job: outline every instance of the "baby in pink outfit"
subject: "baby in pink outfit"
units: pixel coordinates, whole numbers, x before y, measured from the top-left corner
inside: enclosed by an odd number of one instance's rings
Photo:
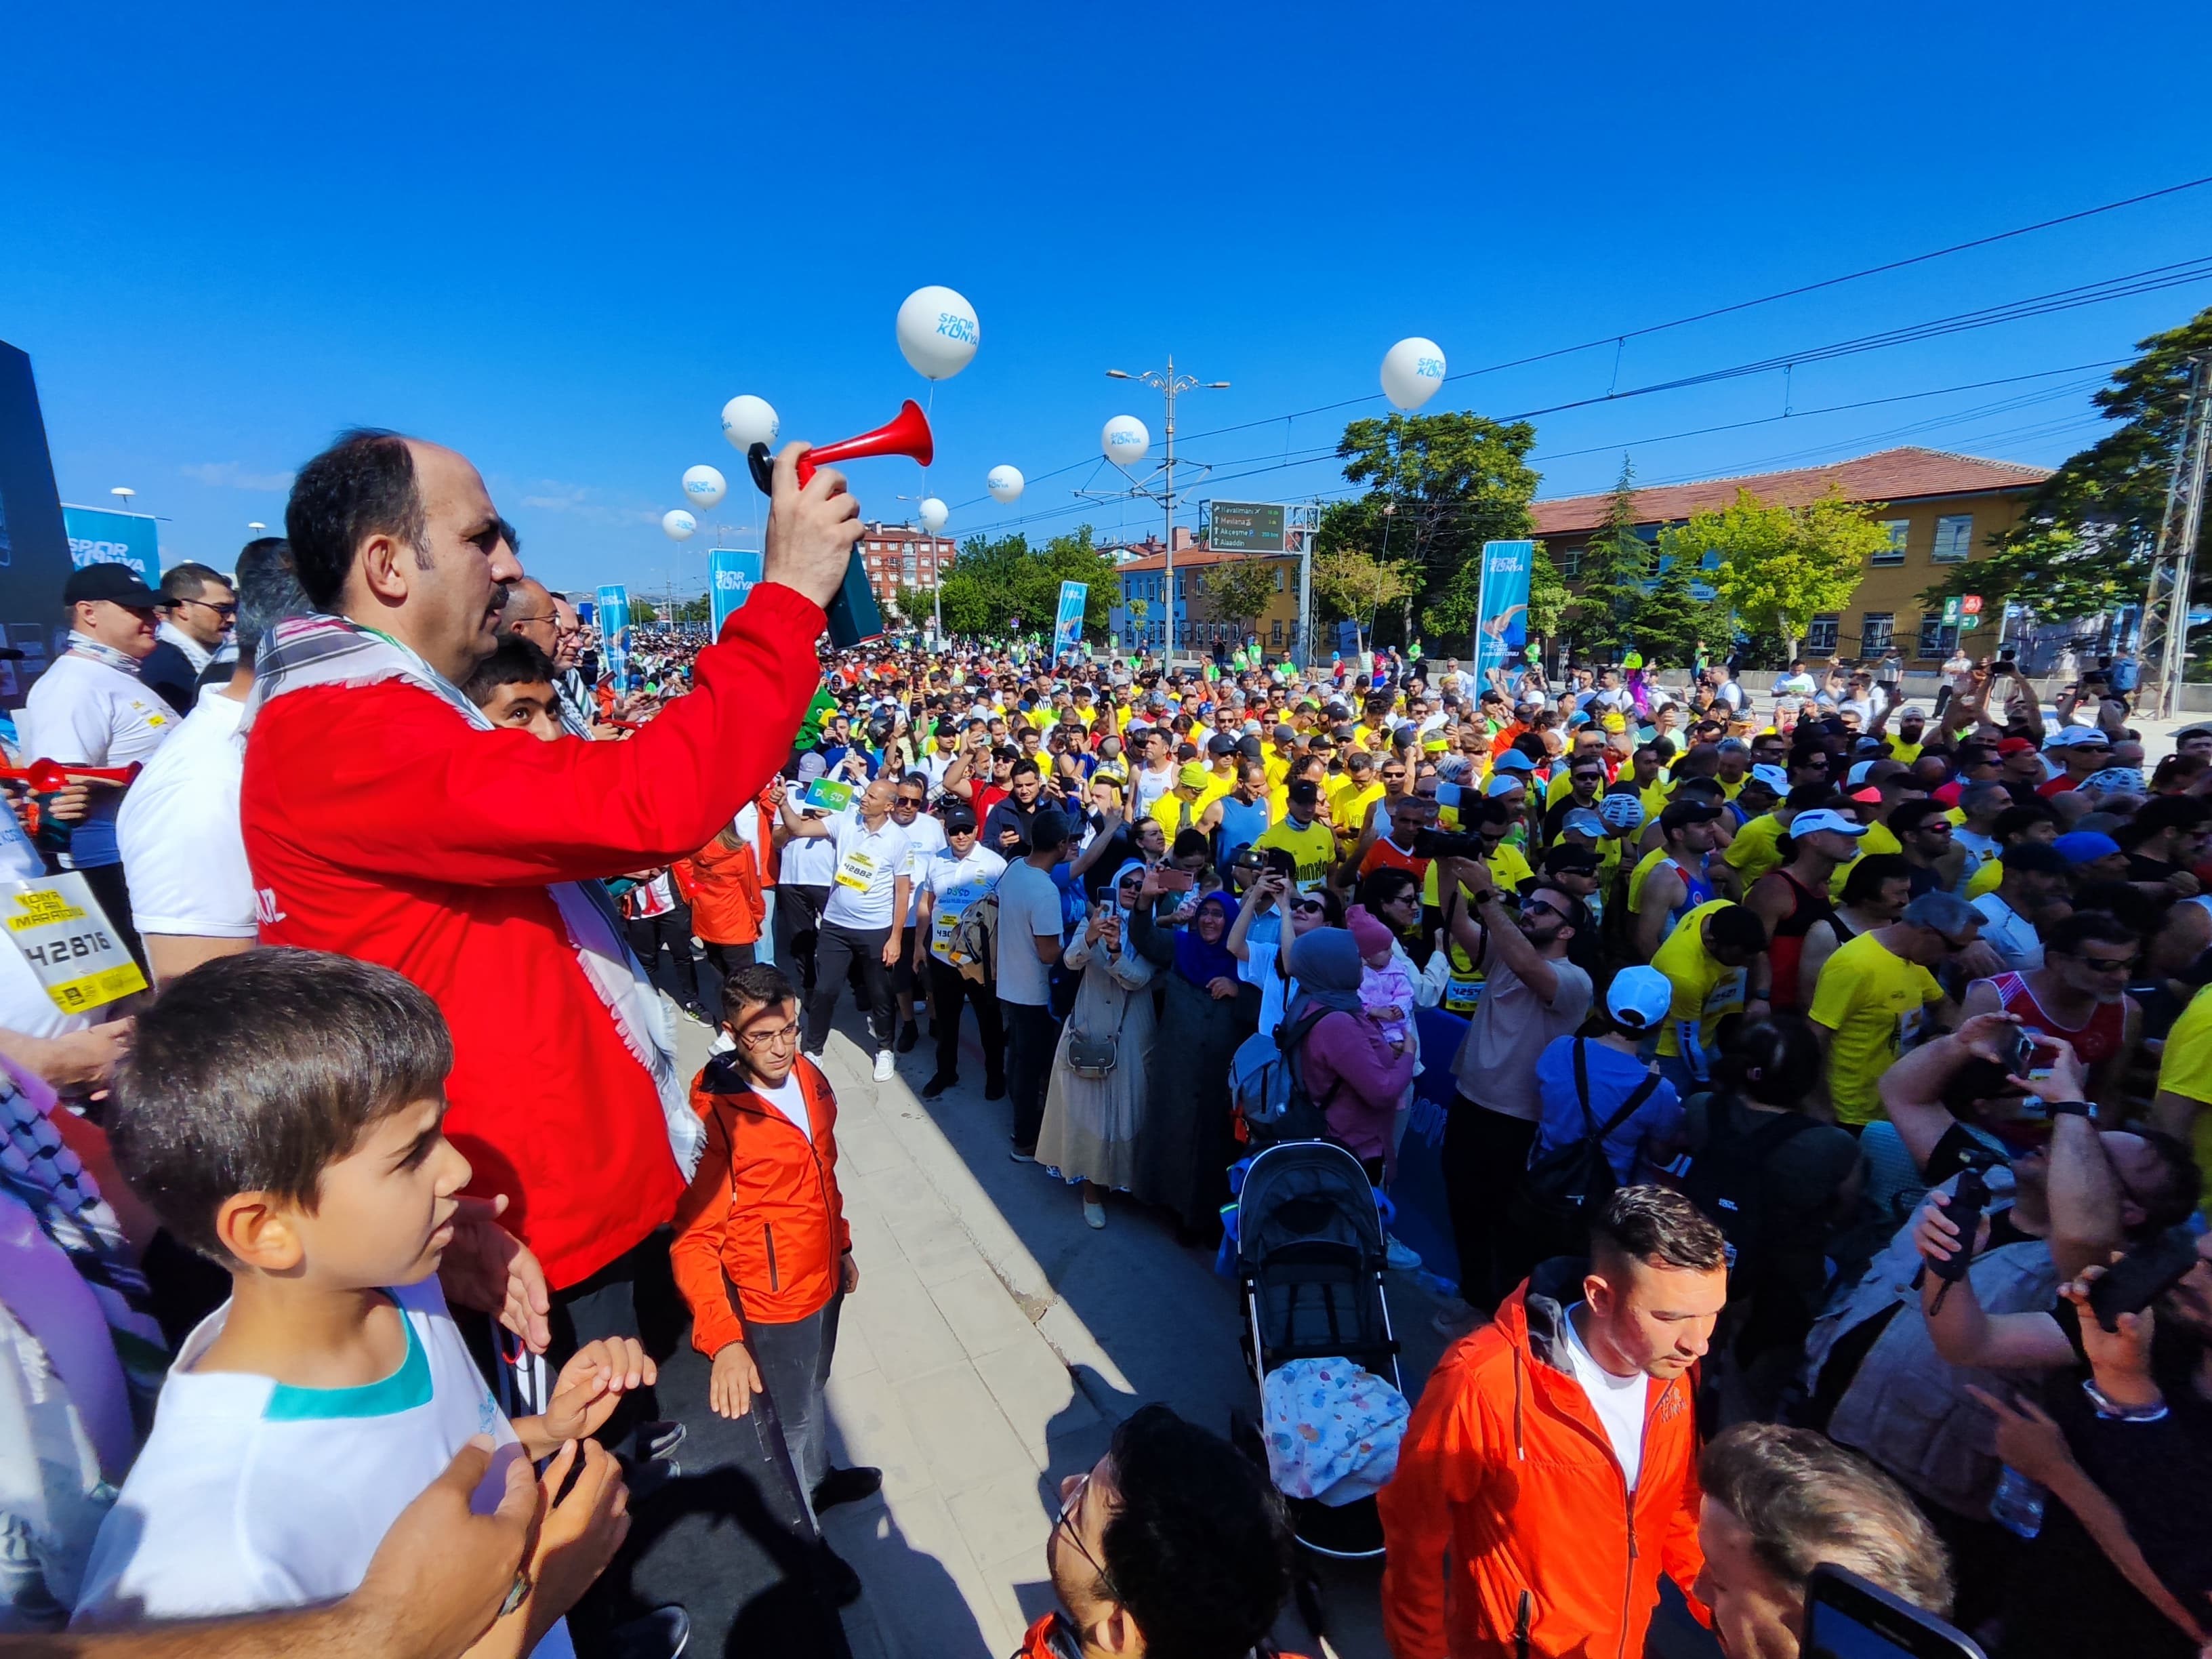
[[[1395,1042],[1410,1039],[1412,1015],[1416,1005],[1412,978],[1395,953],[1395,937],[1389,927],[1362,906],[1354,904],[1347,913],[1346,922],[1364,964],[1359,995],[1364,1011],[1376,1022],[1386,1038]]]

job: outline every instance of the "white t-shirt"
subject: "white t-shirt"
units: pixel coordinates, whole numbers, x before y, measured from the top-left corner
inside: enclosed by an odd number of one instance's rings
[[[392,1292],[404,1317],[409,1346],[399,1369],[380,1382],[350,1389],[319,1389],[283,1385],[262,1375],[191,1370],[221,1334],[229,1304],[210,1316],[186,1339],[161,1390],[152,1432],[95,1541],[72,1625],[84,1629],[301,1607],[342,1597],[358,1586],[374,1552],[400,1511],[437,1478],[471,1435],[487,1433],[501,1449],[471,1506],[489,1514],[503,1492],[505,1458],[520,1455],[512,1427],[489,1393],[432,1278]],[[535,1652],[557,1657],[573,1653],[564,1622],[550,1630]]]
[[[773,1088],[756,1078],[750,1080],[752,1091],[772,1105],[811,1141],[811,1117],[801,1084],[799,1066],[795,1064],[782,1084]]]
[[[136,676],[89,658],[64,653],[41,676],[30,691],[18,726],[25,757],[89,766],[119,767],[147,760],[179,724],[172,708]],[[95,867],[117,862],[114,821],[118,803],[116,791],[97,790],[88,817],[73,827],[70,849],[64,862],[72,868]]]
[[[948,846],[939,848],[925,863],[916,885],[917,895],[925,888],[933,896],[930,949],[932,955],[952,966],[950,945],[961,915],[969,906],[995,890],[1007,866],[1003,856],[977,843],[964,859],[955,856]]]
[[[796,886],[829,886],[836,869],[836,848],[833,838],[794,837],[787,842],[781,851],[778,874],[779,884]]]
[[[2010,971],[2028,971],[2044,966],[2045,947],[2033,925],[2017,913],[1996,892],[1987,892],[1971,901],[1972,907],[1984,920],[1979,939],[1991,945]]]
[[[1638,1480],[1650,1380],[1641,1370],[1620,1378],[1604,1370],[1589,1352],[1575,1325],[1574,1313],[1588,1304],[1577,1303],[1562,1320],[1569,1367],[1591,1404],[1621,1467],[1628,1491],[1634,1492]]]
[[[1049,875],[1024,859],[1010,865],[1000,879],[996,984],[1000,1000],[1041,1007],[1050,1002],[1047,966],[1036,954],[1034,941],[1038,937],[1062,937],[1062,905],[1059,890]]]
[[[947,847],[941,821],[927,813],[920,813],[907,829],[908,853],[903,872],[910,882],[909,905],[902,927],[913,927],[917,915],[924,871],[933,856]]]
[[[873,832],[867,829],[856,805],[832,817],[836,863],[823,920],[846,927],[865,929],[890,927],[894,921],[895,883],[905,868],[908,836],[889,816]]]
[[[242,842],[240,814],[243,748],[237,736],[246,706],[214,686],[202,689],[195,707],[152,758],[126,794],[118,817],[117,836],[129,886],[133,920],[141,933],[251,939],[257,934],[255,890]]]
[[[1146,767],[1137,767],[1131,775],[1135,802],[1131,822],[1147,816],[1152,805],[1166,795],[1172,786],[1178,769],[1173,763],[1156,773]]]

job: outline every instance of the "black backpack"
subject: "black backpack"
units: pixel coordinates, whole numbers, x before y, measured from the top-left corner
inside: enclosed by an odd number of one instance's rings
[[[1790,1236],[1802,1230],[1788,1213],[1769,1215],[1764,1169],[1773,1154],[1800,1133],[1816,1127],[1814,1121],[1796,1111],[1762,1115],[1764,1121],[1749,1122],[1731,1097],[1707,1095],[1704,1144],[1692,1148],[1692,1160],[1682,1190],[1721,1229],[1734,1253],[1732,1279],[1741,1285],[1753,1284],[1762,1266],[1771,1267],[1774,1258],[1794,1242]]]
[[[1606,1139],[1642,1107],[1662,1080],[1655,1071],[1648,1073],[1610,1117],[1601,1125],[1591,1107],[1586,1056],[1587,1039],[1574,1039],[1572,1059],[1577,1093],[1583,1120],[1583,1136],[1533,1160],[1517,1184],[1506,1210],[1509,1223],[1537,1261],[1587,1252],[1589,1222],[1608,1201],[1619,1184],[1604,1146]]]

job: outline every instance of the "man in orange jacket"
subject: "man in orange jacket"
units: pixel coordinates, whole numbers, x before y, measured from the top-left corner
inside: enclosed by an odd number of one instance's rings
[[[1458,1340],[1439,1362],[1407,1426],[1395,1476],[1378,1498],[1388,1546],[1382,1610],[1395,1659],[1528,1659],[1529,1655],[1577,1653],[1601,1659],[1640,1656],[1662,1571],[1689,1595],[1702,1568],[1693,1376],[1727,1297],[1723,1236],[1685,1196],[1645,1185],[1617,1190],[1594,1224],[1590,1260],[1546,1262],[1500,1308],[1495,1322]]]
[[[693,1316],[693,1345],[713,1361],[708,1405],[726,1419],[744,1416],[757,1395],[766,1394],[813,1510],[867,1497],[881,1486],[879,1469],[828,1467],[823,1392],[834,1354],[842,1301],[860,1282],[836,1177],[835,1096],[822,1070],[799,1053],[799,997],[793,981],[772,964],[738,968],[723,983],[724,1029],[734,1046],[712,1058],[693,1085],[692,1103],[706,1127],[706,1146],[700,1166],[678,1206],[671,1260],[676,1281]],[[858,1582],[842,1573],[848,1595],[858,1593]]]

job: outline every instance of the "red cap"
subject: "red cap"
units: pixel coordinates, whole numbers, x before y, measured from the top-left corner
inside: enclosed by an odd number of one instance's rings
[[[2037,746],[2026,738],[2012,737],[2002,739],[1997,745],[1997,751],[2000,756],[2008,756],[2022,752],[2033,752]]]
[[[1879,804],[1882,798],[1880,789],[1876,787],[1869,787],[1850,794],[1849,799],[1861,803]]]

